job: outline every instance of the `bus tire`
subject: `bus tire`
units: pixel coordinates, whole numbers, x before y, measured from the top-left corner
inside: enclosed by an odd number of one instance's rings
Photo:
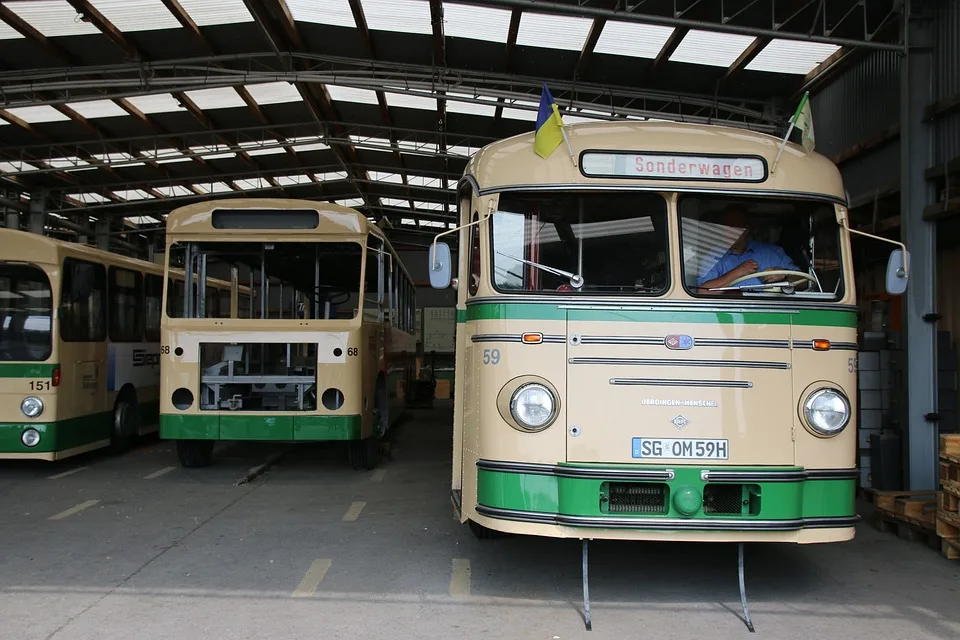
[[[180,462],[181,466],[188,468],[195,468],[208,466],[210,464],[215,443],[215,440],[177,440],[176,445],[177,455]]]
[[[468,520],[468,525],[471,531],[476,538],[482,540],[493,539],[499,537],[499,532],[484,526],[473,520]]]
[[[349,444],[349,457],[352,467],[356,470],[371,470],[377,467],[381,461],[382,455],[379,437],[372,436],[363,440],[351,441]]]
[[[136,404],[125,398],[117,399],[114,409],[111,430],[109,450],[111,454],[119,454],[129,450],[138,431],[138,410]]]

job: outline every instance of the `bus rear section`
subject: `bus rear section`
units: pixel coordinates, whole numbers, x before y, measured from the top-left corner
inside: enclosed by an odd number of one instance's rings
[[[310,202],[308,207],[335,207],[332,212],[303,209],[313,221],[306,228],[276,229],[290,211],[273,210],[278,219],[263,220],[263,205],[231,209],[225,219],[216,218],[217,211],[187,217],[194,227],[177,228],[178,212],[174,212],[168,250],[168,269],[182,269],[194,275],[167,293],[161,352],[163,363],[160,437],[175,440],[181,463],[188,467],[209,465],[216,441],[312,442],[345,441],[354,468],[373,469],[380,460],[380,440],[401,408],[391,405],[386,372],[401,366],[414,347],[401,340],[405,332],[390,322],[392,300],[399,297],[398,274],[382,240],[366,236],[365,219],[336,206]],[[235,283],[230,317],[213,317],[203,283],[209,277],[225,278]],[[251,234],[250,225],[267,225]],[[239,295],[241,285],[248,294]]]

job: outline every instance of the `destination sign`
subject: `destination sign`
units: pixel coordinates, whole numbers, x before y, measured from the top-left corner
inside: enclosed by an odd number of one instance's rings
[[[581,157],[581,171],[587,177],[607,177],[674,180],[741,182],[763,182],[767,177],[766,163],[762,157],[743,156],[689,155],[654,153],[585,151]]]

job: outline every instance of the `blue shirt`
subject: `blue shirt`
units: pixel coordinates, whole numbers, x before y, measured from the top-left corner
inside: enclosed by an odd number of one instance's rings
[[[698,278],[698,285],[721,276],[745,262],[752,259],[758,263],[758,272],[773,268],[797,271],[799,270],[782,248],[774,244],[759,241],[749,240],[746,249],[741,255],[728,250],[710,270]],[[753,278],[740,282],[736,286],[744,286],[762,284],[760,278]]]

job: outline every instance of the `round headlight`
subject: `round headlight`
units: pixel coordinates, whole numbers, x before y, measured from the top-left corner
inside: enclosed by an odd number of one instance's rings
[[[850,416],[850,406],[846,397],[838,389],[822,388],[815,391],[808,396],[803,406],[803,413],[807,424],[816,434],[824,436],[832,436],[841,432],[849,422]]]
[[[21,411],[23,415],[29,418],[34,418],[40,415],[43,411],[44,406],[42,401],[40,398],[33,396],[27,396],[21,403]]]
[[[23,432],[21,436],[21,440],[24,445],[28,447],[33,447],[40,443],[41,437],[40,433],[35,429],[28,429]]]
[[[513,394],[510,404],[510,410],[513,417],[520,426],[529,430],[537,430],[547,427],[555,417],[557,403],[550,390],[542,384],[531,383],[520,387]]]

